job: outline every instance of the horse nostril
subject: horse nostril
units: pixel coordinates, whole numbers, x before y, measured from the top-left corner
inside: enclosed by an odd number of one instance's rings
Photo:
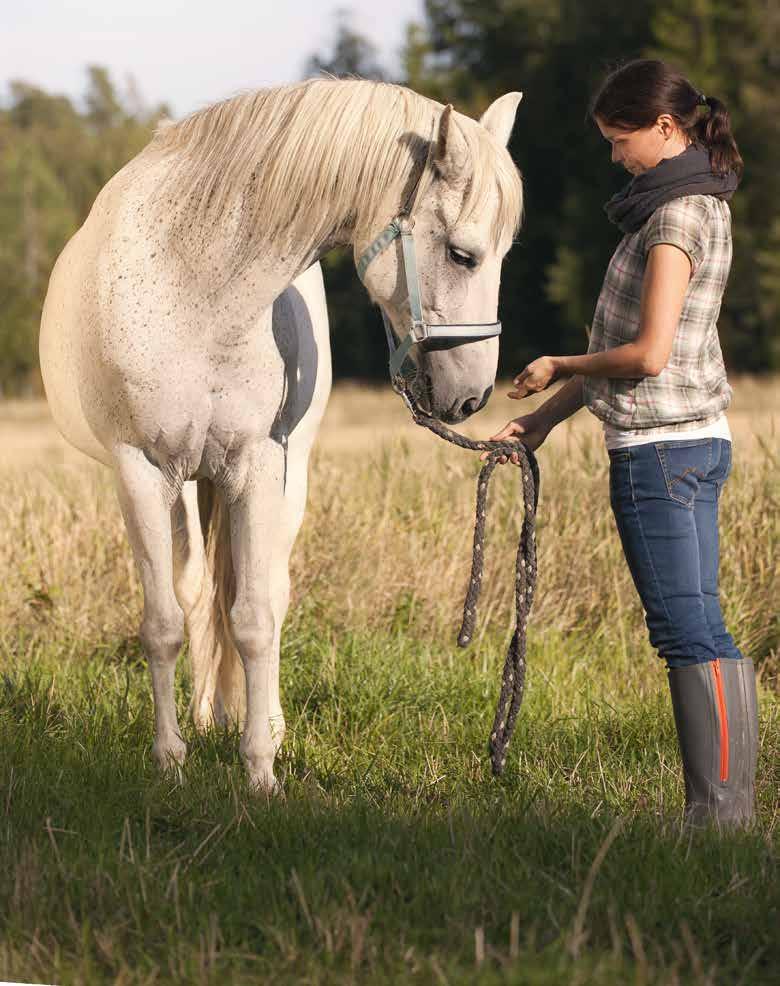
[[[469,417],[483,408],[486,404],[492,392],[493,388],[492,385],[485,390],[481,399],[476,397],[469,398],[464,401],[459,410],[461,418]]]

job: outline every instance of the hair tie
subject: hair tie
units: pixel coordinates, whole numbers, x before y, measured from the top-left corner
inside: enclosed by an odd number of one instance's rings
[[[698,104],[704,106],[708,105],[707,98],[704,93],[699,93],[698,98]]]

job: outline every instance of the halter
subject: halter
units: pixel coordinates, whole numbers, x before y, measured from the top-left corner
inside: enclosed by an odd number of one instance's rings
[[[430,339],[469,341],[497,336],[501,333],[501,322],[482,323],[432,324],[425,321],[423,317],[413,232],[414,223],[413,212],[423,178],[428,174],[434,149],[433,133],[434,123],[431,130],[428,152],[422,172],[405,205],[399,213],[380,233],[363,252],[356,266],[357,273],[362,282],[366,270],[373,259],[390,245],[397,237],[401,237],[404,272],[411,317],[411,324],[408,332],[400,342],[396,343],[391,323],[384,308],[380,306],[389,349],[389,373],[395,389],[403,377],[401,369],[412,346],[423,343]]]
[[[535,519],[539,486],[538,467],[533,452],[521,443],[473,441],[452,431],[420,408],[401,370],[411,347],[428,339],[472,340],[497,336],[501,333],[501,322],[464,324],[429,324],[423,320],[413,235],[413,210],[423,178],[428,172],[432,155],[434,121],[427,157],[420,177],[401,211],[364,251],[356,266],[361,281],[370,262],[400,235],[403,251],[404,269],[411,315],[411,329],[396,347],[390,320],[381,308],[390,353],[389,368],[393,388],[403,397],[415,422],[459,447],[490,452],[479,476],[471,578],[464,606],[463,620],[458,639],[459,646],[466,647],[474,635],[476,608],[483,578],[483,547],[488,482],[497,463],[503,455],[519,454],[521,458],[525,514],[517,553],[515,583],[516,627],[506,655],[499,699],[489,743],[493,773],[498,776],[504,772],[508,748],[524,693],[526,658],[526,630],[536,584]]]

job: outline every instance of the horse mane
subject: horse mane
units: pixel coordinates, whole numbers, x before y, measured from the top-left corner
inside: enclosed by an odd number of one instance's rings
[[[178,123],[165,122],[156,130],[152,147],[171,157],[171,167],[159,191],[172,204],[175,215],[173,233],[184,237],[209,236],[215,225],[230,225],[237,262],[248,262],[262,242],[294,243],[312,251],[345,224],[353,225],[356,237],[367,237],[390,218],[377,212],[389,188],[410,189],[425,158],[443,106],[402,86],[359,79],[319,78],[296,84],[247,92],[192,113]],[[482,215],[495,188],[499,205],[491,230],[497,247],[515,234],[522,216],[522,182],[506,148],[475,121],[458,114],[457,121],[467,141],[473,172],[464,197],[461,219]]]

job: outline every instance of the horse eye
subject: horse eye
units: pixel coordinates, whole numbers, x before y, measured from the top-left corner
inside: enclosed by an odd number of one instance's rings
[[[474,257],[469,254],[459,250],[452,246],[448,246],[448,257],[456,264],[472,269],[476,266],[476,261]]]

